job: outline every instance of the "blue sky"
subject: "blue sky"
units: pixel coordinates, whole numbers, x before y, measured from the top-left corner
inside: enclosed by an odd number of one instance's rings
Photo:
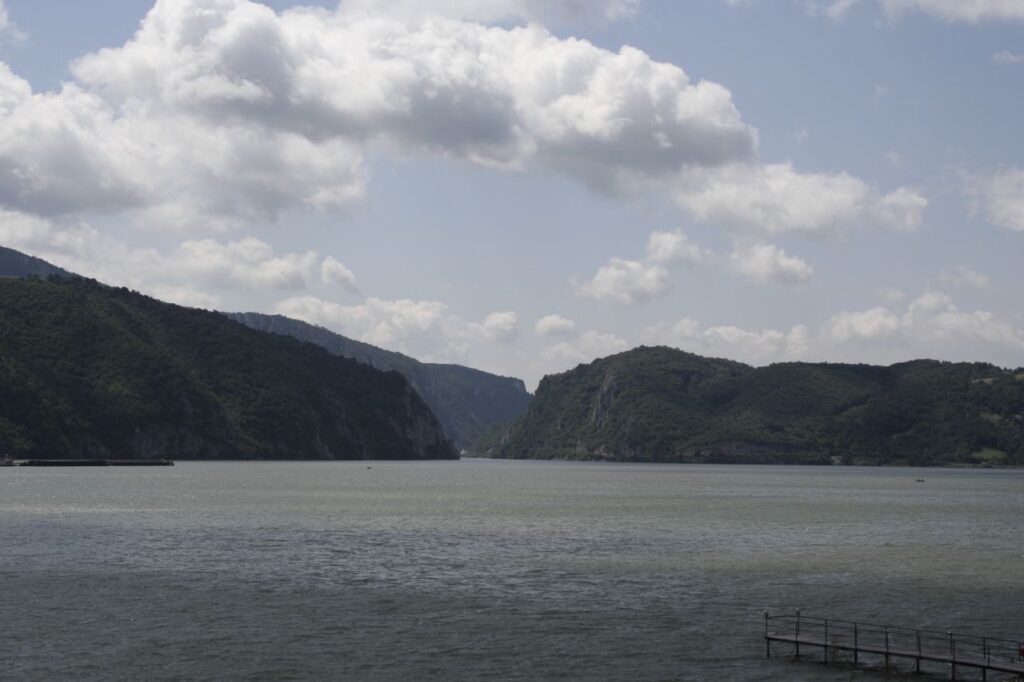
[[[760,364],[789,360],[888,362],[924,357],[1024,366],[1024,316],[1019,301],[1024,233],[1024,143],[1020,134],[1024,72],[1024,0],[696,0],[686,3],[652,0],[351,0],[308,7],[282,0],[115,0],[99,3],[5,0],[0,22],[0,242],[97,278],[190,306],[283,313],[426,360],[459,362],[528,380],[640,344],[661,344]]]

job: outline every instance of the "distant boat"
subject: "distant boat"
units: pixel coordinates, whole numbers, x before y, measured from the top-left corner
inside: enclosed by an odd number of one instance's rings
[[[5,455],[0,458],[0,466],[16,466],[14,461],[9,455]]]

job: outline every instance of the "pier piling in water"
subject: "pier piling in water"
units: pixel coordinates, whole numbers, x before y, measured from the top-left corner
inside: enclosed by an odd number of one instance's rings
[[[883,658],[886,672],[895,658],[913,662],[915,672],[920,672],[922,661],[949,665],[951,679],[956,680],[958,666],[981,670],[983,680],[987,679],[988,672],[1010,673],[1024,677],[1024,641],[1001,639],[920,629],[869,624],[852,621],[805,616],[797,610],[792,614],[772,615],[766,610],[764,614],[764,638],[766,642],[766,656],[770,658],[773,644],[792,645],[795,657],[799,659],[801,646],[822,649],[824,662],[828,664],[830,651],[834,661],[838,652],[852,654],[854,664],[858,664],[864,654]]]

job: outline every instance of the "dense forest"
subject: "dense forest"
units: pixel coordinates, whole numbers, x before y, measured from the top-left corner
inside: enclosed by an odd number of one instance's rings
[[[290,338],[254,331],[217,313],[184,308],[85,279],[53,277],[49,280],[0,278],[0,451],[16,457],[59,458],[386,459],[454,458],[458,455],[428,407],[399,373],[381,371]]]
[[[337,355],[358,360],[380,369],[397,371],[408,380],[430,407],[458,448],[467,448],[495,423],[514,419],[526,411],[531,398],[522,380],[499,376],[467,367],[451,364],[424,363],[403,354],[386,350],[342,336],[323,328],[281,316],[255,313],[228,313],[229,317],[255,329],[289,336],[318,345]]]
[[[954,463],[980,465],[1024,464],[1024,369],[1007,370],[983,363],[955,363],[921,360],[886,367],[819,363],[784,363],[756,369],[733,361],[706,358],[672,349],[643,347],[544,378],[527,413],[516,421],[493,428],[472,448],[476,454],[512,458],[549,458],[681,462],[905,464],[922,465]]]

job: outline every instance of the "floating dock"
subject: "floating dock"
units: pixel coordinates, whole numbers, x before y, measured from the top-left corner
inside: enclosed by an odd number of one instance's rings
[[[788,646],[796,658],[800,658],[801,648],[820,649],[824,663],[837,662],[860,664],[865,656],[883,664],[888,672],[895,661],[900,660],[913,664],[915,672],[921,672],[922,662],[948,666],[951,679],[956,680],[958,668],[968,668],[981,671],[982,679],[987,681],[989,672],[1013,674],[1024,678],[1024,641],[1003,639],[928,630],[870,624],[851,621],[802,616],[798,610],[793,614],[771,615],[766,611],[764,617],[764,636],[767,656],[771,658],[773,645]]]
[[[43,467],[96,467],[119,466],[174,466],[174,461],[165,459],[122,460],[108,459],[56,459],[52,460],[30,460],[19,462],[16,466]]]

